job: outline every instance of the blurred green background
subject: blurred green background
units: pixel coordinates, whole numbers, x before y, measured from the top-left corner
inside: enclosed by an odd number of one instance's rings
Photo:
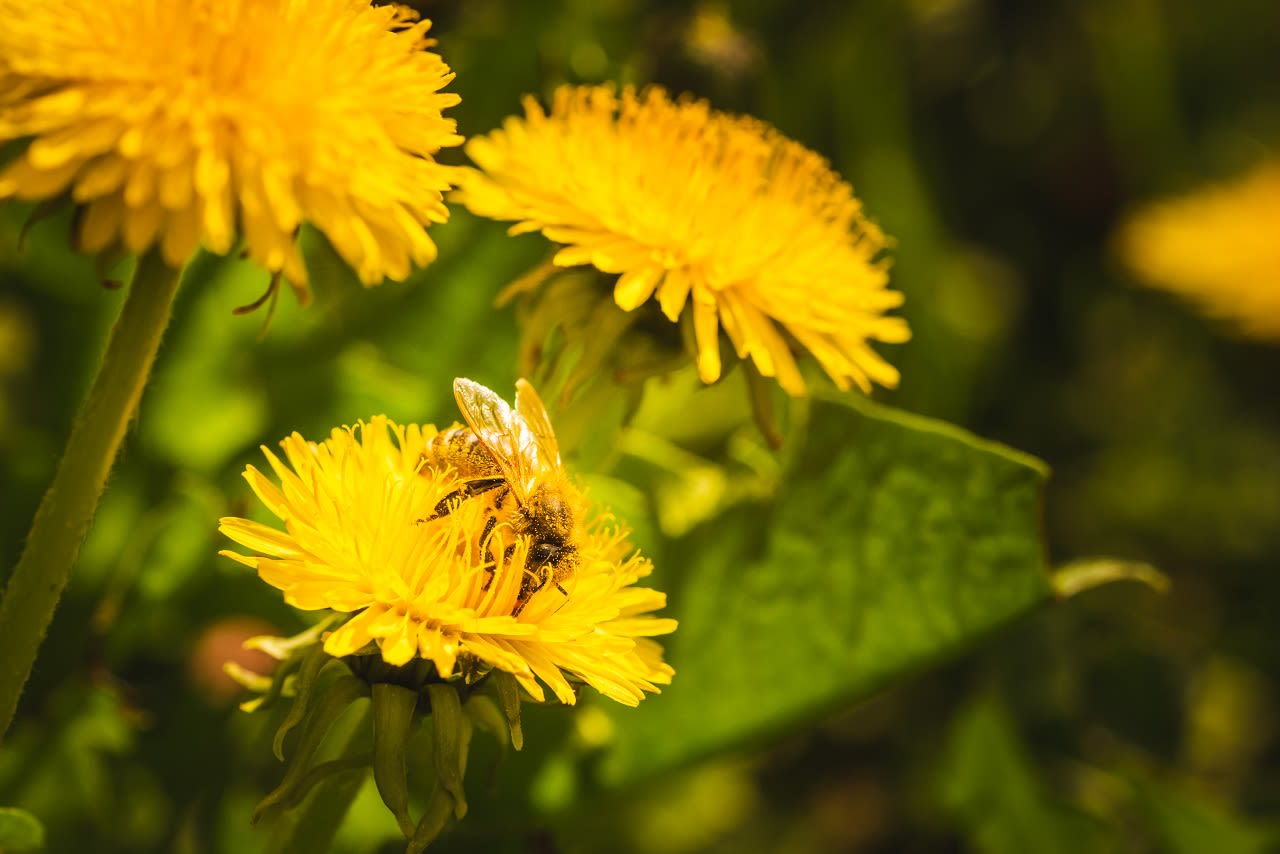
[[[800,852],[1265,851],[1280,828],[1280,751],[1276,730],[1280,640],[1274,627],[1280,587],[1280,346],[1239,340],[1168,296],[1135,287],[1111,249],[1113,229],[1136,204],[1247,169],[1280,138],[1280,18],[1270,0],[1124,0],[1028,4],[974,0],[724,3],[447,0],[422,4],[464,101],[452,113],[467,136],[494,129],[527,92],[544,95],[561,82],[655,82],[761,118],[830,158],[895,242],[892,275],[915,335],[907,346],[882,349],[904,378],[883,403],[961,425],[1047,461],[1042,530],[1051,564],[1100,555],[1155,563],[1173,582],[1167,594],[1121,583],[1042,607],[872,695],[761,730],[753,738],[611,786],[591,784],[595,752],[630,711],[527,709],[528,748],[507,758],[486,787],[493,745],[480,737],[468,782],[476,812],[439,843],[438,851]],[[451,378],[464,374],[507,394],[515,377],[516,312],[491,308],[496,291],[541,259],[546,245],[455,209],[448,225],[434,228],[441,259],[408,281],[363,290],[323,241],[306,236],[316,303],[303,310],[286,294],[263,338],[261,314],[231,315],[261,294],[267,277],[249,264],[204,256],[190,270],[151,383],[0,760],[0,803],[28,808],[46,823],[50,851],[259,851],[267,836],[246,824],[251,807],[282,773],[268,748],[274,720],[242,714],[218,668],[246,635],[304,626],[269,587],[217,554],[216,518],[251,512],[240,470],[293,429],[311,438],[381,411],[399,420],[452,422]],[[65,250],[66,219],[39,223],[19,245],[26,208],[0,209],[0,467],[0,567],[11,568],[123,295],[97,286],[92,262]],[[689,411],[680,419],[649,417],[663,455],[722,484],[719,503],[689,521],[670,511],[691,502],[697,486],[622,464],[595,486],[634,527],[677,611],[681,580],[717,540],[705,515],[772,513],[769,461],[750,463],[759,447]],[[367,785],[339,836],[338,851],[401,851],[391,819]]]

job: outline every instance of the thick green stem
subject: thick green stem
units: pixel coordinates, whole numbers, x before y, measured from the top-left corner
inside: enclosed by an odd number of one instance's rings
[[[110,469],[138,404],[168,320],[182,271],[168,267],[154,251],[140,259],[121,313],[113,329],[99,371],[78,413],[53,482],[42,499],[21,556],[0,601],[0,739],[9,727],[20,696],[93,517]]]

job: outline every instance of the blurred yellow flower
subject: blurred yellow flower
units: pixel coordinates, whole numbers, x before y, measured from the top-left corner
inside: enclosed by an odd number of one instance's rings
[[[441,194],[450,188],[453,172],[432,159],[439,148],[461,144],[454,121],[441,115],[460,98],[440,91],[454,76],[425,36],[430,24],[402,6],[373,6],[358,0],[117,0],[107,3],[84,0],[0,1],[0,143],[29,138],[31,143],[0,174],[0,199],[45,200],[68,194],[81,207],[76,236],[82,250],[96,252],[118,247],[137,254],[157,244],[170,268],[180,268],[200,244],[217,253],[228,252],[240,232],[250,258],[302,288],[308,279],[294,240],[303,220],[316,224],[366,284],[407,277],[413,264],[427,264],[437,252],[424,227],[448,218]]]
[[[824,159],[756,120],[719,113],[700,100],[672,100],[661,90],[562,87],[557,91],[549,114],[532,98],[525,100],[525,118],[510,117],[501,129],[469,141],[466,152],[480,169],[463,172],[457,197],[478,215],[517,222],[511,233],[538,231],[562,247],[553,258],[558,266],[590,265],[617,276],[613,299],[624,312],[634,310],[652,298],[673,323],[687,309],[691,312],[699,374],[705,383],[721,377],[719,330],[724,330],[740,358],[750,357],[762,375],[773,376],[793,396],[806,390],[792,352],[793,344],[812,353],[841,389],[853,382],[868,392],[872,381],[894,387],[899,373],[870,348],[868,341],[903,342],[911,335],[905,320],[884,313],[902,303],[902,295],[887,288],[887,262],[877,259],[887,240],[863,215],[860,202]]]
[[[675,621],[650,615],[665,605],[664,593],[632,585],[652,569],[605,514],[593,513],[573,486],[572,497],[589,518],[579,541],[580,564],[562,586],[548,583],[520,602],[531,539],[503,523],[484,539],[491,506],[479,498],[458,502],[450,513],[435,515],[439,502],[456,493],[462,483],[453,467],[423,468],[424,453],[437,431],[433,426],[398,425],[379,415],[357,427],[335,430],[323,443],[308,442],[296,433],[282,441],[286,463],[264,448],[279,485],[250,465],[244,475],[265,506],[285,523],[283,531],[244,518],[223,518],[219,530],[256,555],[223,554],[257,570],[262,580],[284,591],[286,601],[302,610],[330,610],[354,615],[325,639],[325,652],[338,657],[377,650],[388,664],[403,665],[417,657],[431,662],[445,679],[462,667],[494,667],[512,674],[530,696],[543,700],[542,680],[562,703],[576,702],[569,677],[585,682],[613,700],[633,706],[673,675],[654,636],[674,631]]]
[[[1138,211],[1121,230],[1119,244],[1124,261],[1146,284],[1173,292],[1196,302],[1210,315],[1234,322],[1243,334],[1266,339],[1280,339],[1280,162],[1268,162],[1236,181],[1176,199],[1156,203]]]

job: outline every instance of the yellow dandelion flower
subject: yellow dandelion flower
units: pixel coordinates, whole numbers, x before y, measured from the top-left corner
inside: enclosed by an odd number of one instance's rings
[[[440,90],[454,77],[425,36],[430,24],[408,9],[348,0],[186,0],[119,0],[107,4],[84,0],[0,1],[0,143],[30,138],[27,148],[0,172],[0,199],[50,200],[67,194],[80,208],[76,241],[88,253],[119,247],[136,254],[156,245],[171,268],[181,268],[200,243],[215,253],[229,252],[239,232],[249,256],[301,288],[308,278],[294,241],[301,222],[313,222],[366,284],[407,277],[413,264],[427,264],[437,252],[424,227],[447,218],[442,193],[450,188],[452,171],[432,159],[439,148],[461,144],[454,121],[441,115],[460,98]]]
[[[265,506],[284,523],[284,531],[240,517],[222,519],[220,531],[256,555],[223,554],[257,570],[263,580],[283,591],[287,602],[303,610],[329,610],[353,615],[324,640],[325,651],[337,657],[378,650],[387,663],[400,666],[418,658],[432,662],[441,678],[477,663],[511,673],[532,698],[544,700],[543,683],[565,704],[576,702],[572,680],[585,682],[617,702],[633,705],[674,675],[652,637],[673,631],[676,622],[650,615],[665,605],[665,594],[633,585],[652,569],[605,514],[590,514],[578,540],[579,565],[563,584],[546,583],[529,595],[524,592],[531,569],[529,537],[518,533],[507,522],[487,527],[493,504],[477,498],[459,501],[443,516],[435,510],[463,485],[452,466],[423,466],[424,453],[438,432],[433,426],[398,425],[380,415],[356,427],[336,430],[322,443],[308,442],[296,433],[283,440],[284,460],[263,448],[279,484],[250,465],[244,475]],[[570,500],[586,511],[581,495],[571,487]]]
[[[1168,290],[1200,305],[1210,315],[1235,322],[1242,333],[1259,338],[1280,339],[1280,162],[1265,163],[1237,181],[1183,197],[1154,204],[1138,211],[1122,229],[1119,244],[1124,261],[1150,286]]]
[[[700,377],[710,383],[721,377],[719,330],[724,330],[740,358],[750,357],[763,376],[774,376],[791,395],[805,390],[792,350],[794,345],[810,351],[840,388],[896,385],[899,373],[868,346],[870,341],[901,342],[910,338],[905,320],[884,313],[902,303],[902,294],[888,289],[886,262],[877,259],[887,240],[864,215],[859,201],[823,158],[754,119],[723,114],[696,100],[673,101],[661,90],[561,87],[548,114],[534,99],[525,99],[525,118],[509,118],[501,129],[469,141],[466,151],[478,168],[463,173],[457,197],[478,215],[517,222],[511,233],[539,231],[561,247],[553,260],[559,266],[589,265],[618,276],[612,296],[621,310],[632,311],[653,298],[671,322],[691,311]]]

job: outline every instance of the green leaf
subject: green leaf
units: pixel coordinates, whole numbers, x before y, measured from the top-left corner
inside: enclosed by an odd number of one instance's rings
[[[36,817],[22,809],[11,807],[0,807],[0,851],[7,852],[33,851],[43,848],[45,844],[45,829]]]
[[[940,422],[900,413],[851,394],[832,401],[814,400],[807,430],[793,429],[778,493],[768,504],[742,505],[705,524],[666,553],[687,556],[684,578],[674,579],[670,570],[654,585],[667,590],[680,629],[663,641],[676,672],[674,684],[636,710],[617,710],[617,736],[602,765],[603,781],[610,785],[652,774],[801,726],[962,648],[1052,596],[1039,534],[1040,499],[1046,468],[1038,461]]]
[[[966,830],[971,850],[985,854],[1019,851],[1068,854],[1083,851],[1111,850],[1104,845],[1106,828],[1094,818],[1052,797],[1042,786],[1034,766],[1016,732],[1014,721],[1000,701],[987,697],[974,702],[962,712],[952,731],[936,794],[942,810]]]
[[[1161,844],[1159,850],[1177,854],[1194,854],[1211,851],[1215,854],[1260,854],[1275,850],[1280,841],[1280,827],[1264,827],[1181,793],[1168,786],[1148,781],[1133,781],[1138,801]]]

